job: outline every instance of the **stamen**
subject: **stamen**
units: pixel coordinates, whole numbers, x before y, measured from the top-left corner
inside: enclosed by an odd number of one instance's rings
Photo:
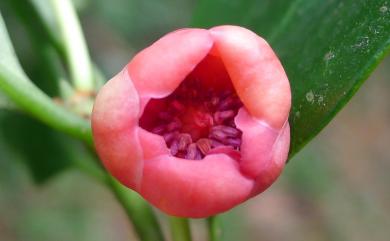
[[[163,137],[166,143],[169,143],[167,144],[171,143],[171,141],[175,138],[177,138],[175,137],[179,134],[176,130],[175,132],[172,132],[164,134]]]
[[[222,123],[230,118],[234,117],[235,116],[235,112],[232,110],[228,110],[224,111],[218,111],[214,113],[214,121],[218,124],[222,124]]]
[[[210,114],[206,114],[199,111],[193,116],[195,117],[194,120],[195,124],[200,127],[207,127],[213,125],[213,119]]]
[[[178,140],[178,150],[183,151],[185,151],[186,150],[188,145],[192,143],[192,140],[191,135],[185,133],[181,133],[180,135],[179,133]]]
[[[225,145],[233,146],[233,147],[237,148],[241,146],[241,139],[239,138],[228,138],[230,139],[225,139],[224,142]]]
[[[196,143],[198,148],[203,155],[207,155],[208,151],[209,152],[211,148],[211,143],[210,139],[204,138],[199,139]]]
[[[213,139],[209,139],[211,144],[211,147],[214,148],[222,146],[224,146],[224,144],[218,141]]]
[[[179,149],[179,143],[177,139],[174,139],[172,142],[171,146],[170,144],[170,151],[172,155],[176,155],[178,153]]]
[[[201,154],[197,147],[198,146],[194,143],[193,143],[189,145],[187,149],[187,154],[185,156],[186,159],[194,160],[198,160],[202,159]]]
[[[203,158],[207,155],[211,155],[227,149],[239,152],[241,144],[241,139],[242,133],[235,125],[234,118],[237,114],[238,110],[242,105],[241,101],[231,89],[225,90],[210,88],[204,90],[200,80],[194,79],[183,83],[176,89],[174,93],[165,99],[162,110],[157,110],[153,109],[153,111],[160,111],[157,115],[156,125],[151,127],[148,130],[163,137],[170,150],[171,155],[181,158],[193,160],[199,160]],[[217,147],[226,147],[225,149]]]
[[[238,137],[240,135],[241,131],[235,128],[229,126],[221,125],[217,125],[219,126],[214,126],[211,131],[222,131],[226,136],[231,137]]]
[[[232,97],[234,96],[230,96],[221,101],[218,107],[219,110],[225,110],[229,109],[234,106],[234,105],[236,102],[236,98]]]
[[[218,141],[223,142],[228,136],[221,130],[214,130],[209,133],[209,138],[212,138]]]

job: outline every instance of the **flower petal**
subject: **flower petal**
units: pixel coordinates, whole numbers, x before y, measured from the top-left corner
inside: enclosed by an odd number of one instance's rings
[[[215,45],[223,61],[232,80],[234,86],[241,100],[252,116],[266,121],[270,125],[277,128],[281,128],[288,116],[290,108],[291,96],[289,83],[282,66],[274,52],[264,39],[261,38],[254,33],[244,28],[236,26],[221,26],[210,29]]]
[[[242,136],[240,168],[243,174],[251,178],[255,179],[263,169],[267,166],[269,161],[271,161],[272,153],[272,149],[276,139],[277,139],[279,132],[266,124],[264,121],[257,120],[248,113],[246,109],[241,108],[236,116],[235,121],[237,128],[243,132]]]
[[[131,62],[127,66],[131,77],[138,92],[142,98],[148,98],[152,97],[157,98],[165,97],[174,90],[208,53],[213,45],[213,41],[208,31],[203,29],[182,29],[166,35],[149,47],[145,49],[135,56]]]
[[[103,86],[96,99],[93,110],[92,119],[92,127],[95,145],[97,151],[106,168],[110,171],[112,175],[116,177],[127,186],[131,188],[136,188],[141,177],[142,171],[142,150],[139,143],[136,127],[138,123],[140,108],[139,97],[130,78],[126,70],[124,70],[114,77]]]
[[[207,155],[203,160],[186,160],[166,155],[150,160],[145,161],[144,171],[141,191],[141,195],[160,209],[171,215],[198,218],[210,216],[225,211],[246,200],[249,196],[253,188],[253,180],[248,179],[242,175],[238,169],[238,165],[236,161],[224,154]]]
[[[251,196],[254,196],[262,192],[270,186],[275,181],[282,171],[288,156],[290,141],[290,129],[289,124],[290,123],[286,122],[273,146],[272,151],[272,156],[270,161],[269,161],[267,166],[260,171],[258,176],[255,180],[255,185],[253,190]]]
[[[152,159],[158,156],[163,155],[168,155],[170,152],[163,137],[161,136],[147,131],[142,128],[138,128],[138,135],[143,151],[143,159],[145,160]]]
[[[286,121],[283,128],[279,131],[272,128],[265,123],[252,117],[243,107],[235,118],[235,122],[238,128],[243,131],[241,150],[241,154],[240,169],[243,174],[255,180],[255,184],[251,197],[263,191],[271,185],[281,173],[287,159],[290,138],[289,125]],[[257,145],[254,147],[254,142]]]

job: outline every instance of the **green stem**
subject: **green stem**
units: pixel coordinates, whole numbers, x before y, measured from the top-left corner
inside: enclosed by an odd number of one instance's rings
[[[66,60],[68,65],[72,80],[76,89],[80,91],[91,92],[94,90],[93,72],[89,54],[85,40],[74,8],[71,0],[50,0],[62,38],[66,53]]]
[[[55,103],[41,90],[34,85],[24,72],[18,61],[4,24],[2,17],[0,16],[0,90],[3,93],[21,109],[29,113],[33,116],[52,127],[55,129],[62,131],[80,139],[91,145],[92,145],[92,138],[90,124],[88,121],[68,111]]]
[[[218,216],[214,216],[207,218],[208,234],[209,241],[220,241],[221,239],[222,234],[220,226],[220,221]]]
[[[108,179],[108,183],[111,189],[118,200],[122,205],[126,212],[129,218],[132,222],[135,230],[141,241],[163,241],[164,239],[160,228],[157,220],[150,206],[136,193],[125,187],[110,176]]]
[[[88,122],[54,104],[51,100],[25,77],[22,75],[13,73],[6,68],[0,68],[0,89],[20,107],[42,121],[55,128],[78,137],[91,145],[92,143],[91,130]],[[136,194],[125,188],[110,177],[108,184],[120,203],[121,203],[132,222],[139,237],[145,241],[160,241],[164,240],[158,223],[149,205],[145,202]],[[104,180],[97,168],[91,166],[92,162],[86,163],[77,163],[83,169],[100,180]]]
[[[106,184],[108,179],[108,175],[107,173],[97,158],[95,153],[89,147],[77,145],[75,145],[71,148],[70,149],[71,159],[74,167],[103,184]]]
[[[55,104],[47,95],[38,88],[23,74],[17,74],[5,67],[0,69],[0,89],[19,107],[30,114],[53,128],[64,132],[80,139],[92,146],[92,136],[89,121],[86,120],[68,111],[60,106]]]
[[[0,90],[0,109],[6,110],[10,110],[16,112],[16,111],[20,111],[18,107],[10,100],[9,99],[7,96],[3,95],[3,94]]]
[[[73,113],[66,110],[52,101],[47,95],[31,82],[22,69],[17,59],[0,13],[0,91],[3,93],[22,110],[29,113],[34,117],[40,120],[53,128],[74,136],[86,142],[89,146],[93,145],[90,125],[89,121],[81,118]],[[142,240],[149,241],[164,241],[162,233],[156,218],[149,205],[136,194],[125,188],[118,183],[104,172],[102,173],[96,163],[92,162],[81,162],[76,161],[75,163],[79,168],[101,181],[105,182],[115,195],[126,211],[134,226],[137,233]],[[82,160],[82,156],[77,160]]]
[[[2,62],[0,57],[0,89],[19,107],[50,126],[54,128],[79,138],[83,140],[91,146],[92,144],[92,136],[89,121],[85,120],[57,105],[42,91],[33,84],[30,79],[26,76],[18,63],[8,36],[7,35],[0,14],[0,40],[3,40],[0,44],[0,56],[8,59],[8,62]],[[156,218],[150,206],[141,198],[135,193],[124,187],[100,169],[96,163],[85,155],[80,157],[75,158],[75,165],[85,172],[94,177],[98,180],[107,184],[124,208],[134,226],[136,232],[142,241],[163,241],[164,239],[160,228]]]
[[[191,241],[191,234],[190,230],[189,221],[187,218],[182,218],[171,216],[170,215],[169,220],[171,233],[172,239],[174,241]]]

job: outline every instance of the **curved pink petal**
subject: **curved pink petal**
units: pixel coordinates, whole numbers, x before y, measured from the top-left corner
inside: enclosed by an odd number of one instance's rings
[[[272,155],[272,149],[275,142],[280,132],[276,130],[269,126],[263,121],[257,120],[252,116],[242,107],[235,119],[235,122],[238,128],[243,132],[242,136],[240,168],[244,175],[246,175],[252,178],[256,178],[259,174],[268,164],[271,159]]]
[[[253,188],[253,180],[248,179],[239,172],[237,162],[226,155],[223,154],[207,155],[203,160],[187,160],[169,156],[162,156],[145,162],[141,191],[141,195],[160,209],[171,215],[198,218],[213,215],[225,211],[247,199]]]
[[[94,138],[95,146],[100,158],[107,169],[122,182],[129,187],[135,189],[140,180],[142,172],[142,150],[137,137],[138,135],[136,129],[138,122],[140,107],[139,98],[133,84],[128,75],[126,69],[114,77],[103,86],[96,98],[92,114],[92,127]]]
[[[152,159],[158,156],[164,155],[168,155],[170,152],[162,136],[154,134],[145,130],[142,128],[138,128],[138,139],[139,137],[141,147],[143,151],[143,159],[146,160]]]
[[[259,119],[263,119],[272,126],[278,128],[282,127],[289,114],[291,99],[290,87],[287,77],[279,60],[267,42],[249,30],[236,26],[219,26],[210,30],[215,42],[215,46],[219,53],[232,80],[234,86],[240,98],[250,113],[250,114]]]
[[[284,126],[280,131],[272,128],[262,121],[250,116],[246,110],[242,108],[234,120],[238,128],[243,132],[241,148],[241,155],[240,168],[243,174],[255,180],[255,186],[252,194],[255,195],[263,191],[273,183],[280,174],[283,168],[288,155],[290,135],[288,122],[285,122]]]
[[[127,67],[131,77],[138,92],[142,98],[156,97],[165,97],[175,89],[196,66],[207,54],[212,47],[213,41],[208,31],[203,29],[182,29],[166,35],[147,48],[136,55]]]
[[[261,170],[260,170],[259,174],[255,180],[255,185],[251,195],[252,196],[256,195],[262,192],[266,189],[275,181],[282,171],[284,167],[286,161],[288,157],[289,148],[290,144],[290,129],[289,124],[290,123],[286,122],[273,146],[272,151],[272,156],[270,160],[266,166]]]

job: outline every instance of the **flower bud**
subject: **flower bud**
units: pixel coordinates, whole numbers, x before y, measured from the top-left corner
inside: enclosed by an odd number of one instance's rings
[[[110,173],[126,186],[141,194],[144,198],[161,210],[171,215],[197,218],[210,216],[228,210],[263,191],[276,180],[284,166],[288,153],[290,137],[288,118],[291,102],[291,95],[289,83],[280,61],[265,40],[245,28],[234,26],[219,26],[208,30],[202,29],[184,29],[169,33],[136,55],[124,69],[107,83],[98,94],[92,114],[92,128],[96,149],[104,165]]]

